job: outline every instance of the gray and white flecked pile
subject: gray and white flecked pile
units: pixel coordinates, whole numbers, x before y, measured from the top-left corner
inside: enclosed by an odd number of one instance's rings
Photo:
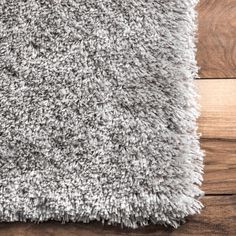
[[[203,154],[199,146],[199,139],[196,129],[196,119],[199,113],[196,100],[197,94],[193,82],[198,70],[195,59],[195,46],[196,16],[194,8],[198,0],[25,0],[0,0],[0,221],[43,221],[51,219],[62,221],[79,221],[88,222],[94,220],[136,228],[150,223],[177,226],[185,217],[199,212],[202,206],[198,198],[203,194],[199,187],[202,180]]]

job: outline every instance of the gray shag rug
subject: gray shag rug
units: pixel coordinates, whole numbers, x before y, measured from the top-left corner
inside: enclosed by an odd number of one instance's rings
[[[36,222],[50,220],[88,222],[94,220],[136,228],[150,223],[177,226],[188,216],[199,212],[202,207],[199,198],[203,194],[199,187],[202,181],[203,154],[200,149],[196,121],[199,111],[197,101],[197,93],[193,83],[198,71],[195,58],[196,18],[195,6],[198,0],[31,0],[18,1],[0,0],[0,192],[0,221],[31,221]]]

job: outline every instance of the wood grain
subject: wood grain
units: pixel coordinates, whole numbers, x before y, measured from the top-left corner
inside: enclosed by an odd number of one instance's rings
[[[114,236],[118,235],[131,236],[168,236],[166,235],[178,236],[187,235],[185,236],[195,235],[201,236],[218,235],[227,235],[231,236],[236,235],[236,195],[231,196],[208,196],[204,197],[203,201],[205,208],[200,215],[193,216],[188,218],[186,223],[176,230],[169,228],[168,229],[163,227],[151,226],[146,227],[136,230],[121,229],[117,227],[108,226],[104,226],[100,223],[92,223],[88,224],[76,223],[62,224],[55,222],[37,224],[27,223],[2,223],[0,226],[0,235],[3,236],[101,236]]]
[[[224,194],[236,194],[236,142],[229,140],[216,140],[201,140],[201,146],[204,151],[205,149],[205,158],[204,165],[205,163],[204,172],[205,172],[204,176],[203,189],[206,194],[217,194],[215,195]]]
[[[199,16],[198,19],[199,24],[197,62],[201,68],[199,76],[205,78],[213,78],[236,77],[236,0],[200,0],[198,7]]]
[[[199,101],[201,106],[201,115],[199,119],[199,132],[202,133],[202,138],[208,138],[229,139],[236,140],[236,79],[222,79],[220,80],[196,80],[196,84],[200,95]]]

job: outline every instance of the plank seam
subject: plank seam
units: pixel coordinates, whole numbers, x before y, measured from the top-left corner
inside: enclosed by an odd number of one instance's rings
[[[200,141],[216,141],[231,142],[235,142],[236,144],[236,138],[224,138],[218,137],[220,138],[212,137],[213,138],[209,137],[200,137]]]
[[[216,193],[207,193],[203,196],[234,196],[235,195],[236,197],[236,193],[218,193],[220,194]]]

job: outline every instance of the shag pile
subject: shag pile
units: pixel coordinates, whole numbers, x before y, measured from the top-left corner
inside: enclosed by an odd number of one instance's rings
[[[62,221],[80,221],[87,222],[94,220],[135,228],[151,223],[178,226],[186,216],[198,213],[202,207],[199,198],[203,193],[199,188],[202,180],[203,155],[200,149],[196,123],[198,115],[197,94],[193,81],[198,69],[195,62],[196,0],[43,0],[0,0],[0,7],[0,221],[43,221],[51,219]]]

